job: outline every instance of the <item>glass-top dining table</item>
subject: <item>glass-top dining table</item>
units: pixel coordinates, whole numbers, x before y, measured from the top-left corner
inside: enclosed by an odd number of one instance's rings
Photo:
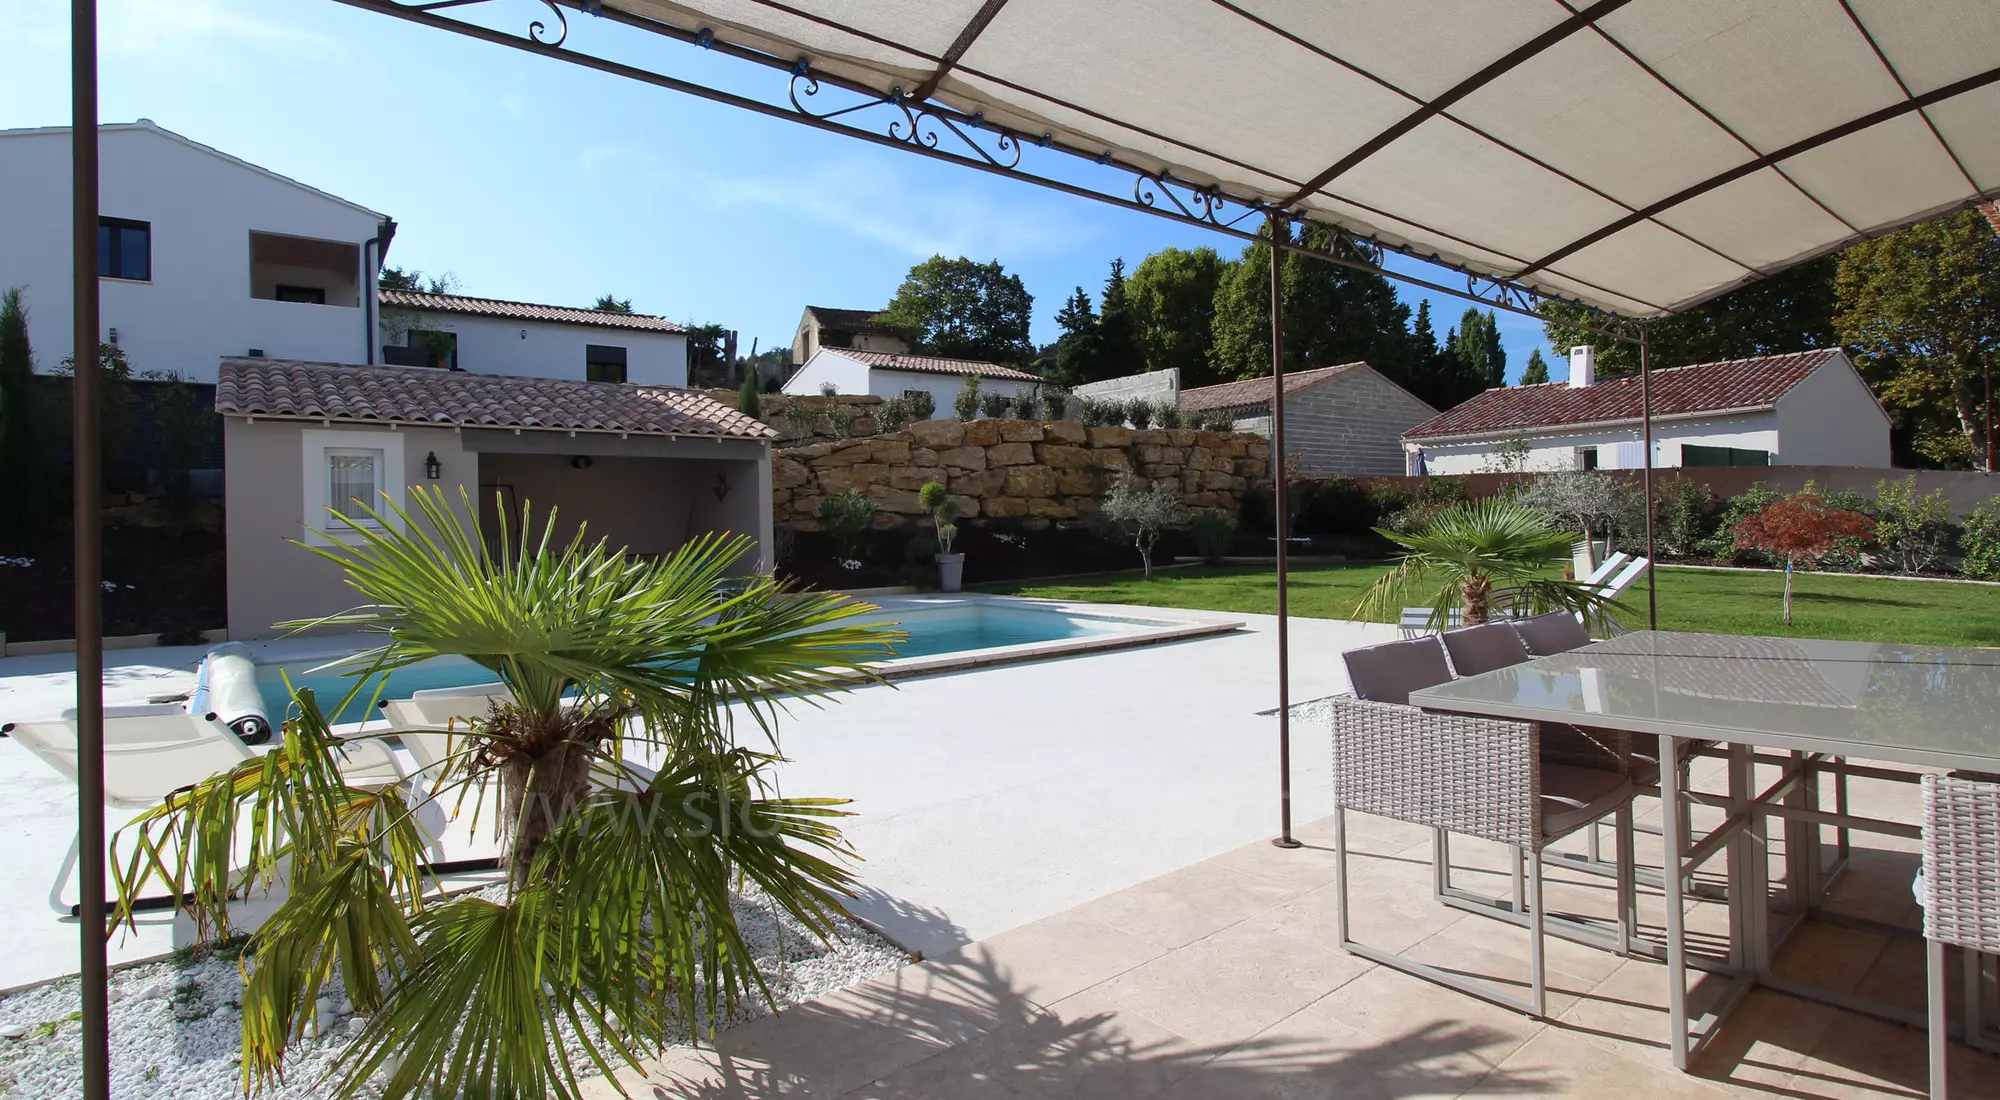
[[[1663,867],[1682,870],[1661,875],[1665,906],[1664,955],[1669,974],[1669,1044],[1676,1066],[1683,1068],[1742,996],[1757,985],[1898,1019],[1903,1014],[1777,975],[1771,967],[1774,944],[1814,910],[1826,887],[1819,830],[1829,827],[1916,837],[1919,825],[1859,817],[1819,805],[1819,776],[1829,772],[1911,778],[1910,770],[1870,769],[1848,761],[1874,761],[1916,768],[2000,772],[2000,650],[1647,631],[1627,634],[1573,651],[1411,692],[1410,703],[1428,710],[1607,729],[1659,739],[1659,760],[1672,760],[1683,738],[1709,742],[1728,760],[1726,795],[1683,791],[1677,768],[1661,768]],[[1683,880],[1710,857],[1726,850],[1730,958],[1710,967],[1733,979],[1729,992],[1689,1026]],[[1780,818],[1785,842],[1784,924],[1774,933],[1771,922],[1768,820]],[[1689,803],[1712,806],[1723,812],[1723,824],[1690,843],[1683,837]]]

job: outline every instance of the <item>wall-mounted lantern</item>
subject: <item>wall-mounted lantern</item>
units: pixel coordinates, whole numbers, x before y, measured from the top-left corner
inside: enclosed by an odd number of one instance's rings
[[[427,479],[435,481],[441,478],[441,464],[434,451],[427,453],[424,462],[424,468]]]
[[[724,501],[731,491],[731,486],[725,472],[717,471],[713,492],[718,502]]]

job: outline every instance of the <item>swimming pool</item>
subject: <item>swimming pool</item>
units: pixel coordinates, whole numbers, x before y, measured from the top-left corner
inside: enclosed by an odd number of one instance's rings
[[[897,624],[909,637],[896,647],[896,656],[873,666],[885,677],[937,672],[1226,633],[1242,626],[1236,621],[1106,613],[1088,606],[996,597],[954,595],[887,597],[875,601],[880,608],[858,621]],[[259,661],[257,679],[273,716],[285,711],[285,676],[294,689],[311,688],[322,706],[330,708],[348,693],[366,660],[345,659],[342,653],[322,651],[309,658]],[[407,698],[416,691],[460,687],[492,682],[493,673],[461,657],[440,657],[395,671],[380,688],[381,698]],[[358,698],[363,705],[373,697],[379,686],[372,680]],[[358,721],[359,713],[335,715],[335,721]]]

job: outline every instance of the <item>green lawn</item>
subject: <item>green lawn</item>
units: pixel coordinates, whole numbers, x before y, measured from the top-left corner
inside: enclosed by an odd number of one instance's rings
[[[2000,646],[2000,586],[1928,582],[1801,572],[1795,583],[1793,627],[1782,625],[1782,577],[1779,573],[1714,571],[1661,567],[1658,605],[1661,629],[1974,646]],[[1274,614],[1276,585],[1271,567],[1224,566],[1166,570],[1149,582],[1127,573],[1044,582],[1030,581],[980,586],[981,591],[1055,599]],[[1364,590],[1389,568],[1381,563],[1299,566],[1292,570],[1290,605],[1293,615],[1351,619]],[[1646,623],[1646,588],[1643,580],[1626,594],[1623,621],[1636,628]]]

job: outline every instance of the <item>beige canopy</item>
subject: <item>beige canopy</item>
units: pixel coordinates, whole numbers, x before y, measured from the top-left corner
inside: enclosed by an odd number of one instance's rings
[[[929,99],[1020,135],[1030,157],[1042,141],[1282,207],[1397,248],[1633,317],[1664,315],[1807,258],[2000,192],[2000,0],[1165,0],[604,0],[605,14],[808,65],[813,73],[918,102]]]

